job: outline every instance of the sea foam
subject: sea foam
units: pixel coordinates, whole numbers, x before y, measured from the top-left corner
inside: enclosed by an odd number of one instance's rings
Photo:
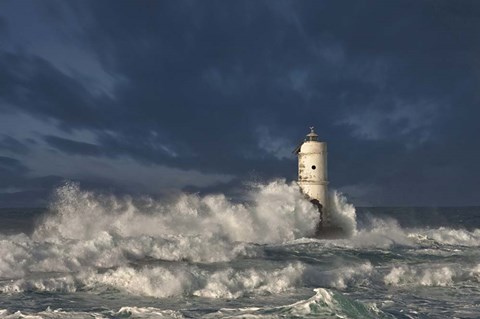
[[[171,235],[195,236],[200,235],[227,239],[233,241],[260,243],[273,243],[282,242],[309,235],[313,232],[318,215],[314,208],[303,196],[295,183],[287,184],[283,179],[264,185],[257,185],[247,194],[248,204],[235,204],[222,194],[202,196],[194,194],[184,194],[173,200],[167,201],[144,200],[141,205],[129,196],[119,198],[112,195],[99,195],[92,192],[81,190],[77,184],[70,183],[58,189],[51,207],[52,213],[36,229],[33,237],[37,240],[74,239],[88,240],[102,232],[106,232],[123,237],[133,237],[144,236],[161,237]]]
[[[251,187],[247,196],[248,200],[242,204],[234,203],[223,195],[211,195],[183,194],[174,199],[164,200],[143,199],[140,205],[134,198],[99,194],[81,189],[78,184],[70,183],[57,189],[49,212],[39,223],[31,237],[24,234],[0,237],[0,251],[3,255],[0,261],[0,291],[8,293],[27,291],[49,291],[72,292],[80,290],[90,290],[115,289],[138,295],[161,297],[184,295],[195,295],[216,298],[235,298],[244,294],[273,293],[284,291],[295,285],[304,270],[302,265],[281,265],[270,274],[262,270],[246,269],[236,270],[229,268],[221,270],[207,270],[183,263],[207,263],[226,262],[239,258],[251,258],[262,254],[261,244],[285,242],[311,235],[314,231],[319,214],[313,205],[304,198],[296,184],[278,180],[267,184]],[[148,260],[167,262],[180,262],[172,268],[172,264],[148,265]]]

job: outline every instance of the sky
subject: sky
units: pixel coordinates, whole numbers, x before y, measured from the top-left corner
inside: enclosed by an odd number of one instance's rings
[[[248,1],[64,1],[2,0],[0,4],[0,207],[45,206],[53,190],[67,181],[79,182],[82,188],[122,194],[160,196],[184,191],[188,192],[237,194],[251,182],[265,182],[278,178],[296,180],[297,160],[292,151],[313,125],[321,140],[327,141],[330,188],[343,192],[352,204],[366,206],[457,206],[480,205],[480,2],[431,0],[347,1]]]

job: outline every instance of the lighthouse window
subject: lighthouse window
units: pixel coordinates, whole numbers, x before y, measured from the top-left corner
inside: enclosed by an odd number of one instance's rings
[[[312,169],[315,170],[316,168],[316,166],[314,165],[312,165]]]

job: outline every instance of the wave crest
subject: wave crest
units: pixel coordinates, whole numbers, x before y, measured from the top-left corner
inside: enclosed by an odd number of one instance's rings
[[[56,190],[55,200],[51,206],[53,213],[34,231],[34,238],[38,240],[53,240],[61,238],[86,240],[105,232],[123,237],[153,236],[158,237],[169,235],[201,236],[224,238],[230,241],[236,241],[260,243],[278,243],[306,236],[313,233],[318,216],[313,206],[302,196],[296,183],[287,184],[284,180],[278,180],[265,185],[255,185],[247,196],[251,204],[237,204],[230,201],[223,194],[202,196],[194,194],[183,194],[174,200],[156,201],[150,198],[142,200],[142,204],[127,196],[120,198],[110,195],[99,195],[92,192],[81,190],[78,184],[70,183]]]

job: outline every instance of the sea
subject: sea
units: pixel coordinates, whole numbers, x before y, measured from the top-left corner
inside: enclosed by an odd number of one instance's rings
[[[445,207],[441,208],[401,207],[356,208],[340,193],[333,191],[330,196],[329,210],[333,224],[345,230],[342,238],[330,239],[312,238],[319,212],[302,195],[296,183],[283,180],[275,180],[267,183],[246,185],[240,201],[221,194],[178,194],[160,199],[146,196],[113,195],[85,190],[78,184],[68,182],[54,191],[47,209],[0,209],[0,318],[480,318],[480,207]]]

